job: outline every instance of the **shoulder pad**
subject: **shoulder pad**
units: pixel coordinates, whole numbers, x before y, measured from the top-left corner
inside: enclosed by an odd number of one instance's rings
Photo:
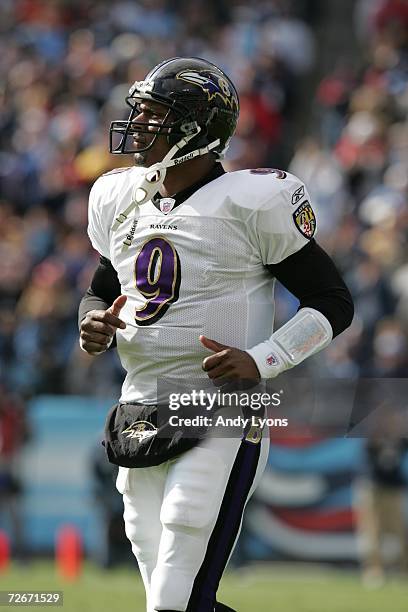
[[[249,170],[250,174],[261,175],[273,174],[275,178],[282,179],[283,179],[287,178],[288,174],[288,173],[284,171],[279,169],[269,168],[257,168],[255,169],[251,169]]]
[[[128,171],[134,168],[131,166],[129,167],[123,167],[115,168],[101,175],[102,176],[107,176],[115,174],[117,174]]]
[[[247,169],[227,173],[225,181],[227,185],[229,193],[235,204],[245,209],[255,210],[264,207],[273,208],[281,205],[283,200],[287,201],[288,205],[301,202],[306,191],[302,181],[287,171],[265,168],[251,170]]]

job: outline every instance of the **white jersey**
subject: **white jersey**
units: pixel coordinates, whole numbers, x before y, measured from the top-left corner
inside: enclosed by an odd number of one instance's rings
[[[315,231],[315,220],[305,186],[293,175],[281,171],[263,170],[255,171],[245,170],[224,174],[202,186],[183,202],[166,214],[149,201],[139,207],[115,232],[111,227],[118,214],[129,206],[133,187],[141,169],[135,167],[106,174],[96,181],[90,193],[88,231],[93,247],[102,255],[110,260],[118,275],[123,292],[128,298],[120,316],[127,324],[126,329],[117,331],[117,343],[120,360],[127,373],[122,389],[121,401],[154,404],[157,400],[157,377],[193,380],[203,376],[202,361],[209,353],[199,342],[200,333],[223,344],[243,349],[252,347],[272,335],[274,314],[274,278],[264,265],[279,263],[305,246]]]

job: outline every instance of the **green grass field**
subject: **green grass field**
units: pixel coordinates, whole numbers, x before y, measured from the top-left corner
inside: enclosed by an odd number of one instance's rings
[[[218,598],[234,607],[240,612],[406,612],[408,608],[408,582],[394,579],[379,589],[368,591],[361,586],[358,574],[305,566],[300,567],[264,565],[230,573],[225,576]],[[40,562],[28,566],[24,569],[14,566],[0,576],[0,590],[48,590],[62,590],[64,594],[64,608],[53,607],[69,612],[144,612],[144,600],[143,587],[135,571],[124,569],[104,571],[87,564],[81,578],[73,583],[63,582],[57,577],[52,563]],[[44,609],[44,606],[23,606],[30,609]]]

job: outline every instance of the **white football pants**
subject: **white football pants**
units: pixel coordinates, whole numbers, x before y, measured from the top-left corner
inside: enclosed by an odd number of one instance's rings
[[[130,469],[120,467],[117,482],[117,489],[123,494],[125,529],[138,563],[146,591],[147,612],[170,610],[193,612],[213,612],[219,582],[239,535],[244,507],[257,486],[266,465],[269,447],[269,434],[264,430],[264,436],[257,440],[210,437],[198,446],[175,459],[154,467]]]

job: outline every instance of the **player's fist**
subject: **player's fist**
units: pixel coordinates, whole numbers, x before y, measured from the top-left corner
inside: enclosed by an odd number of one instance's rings
[[[80,345],[83,350],[92,355],[97,355],[107,350],[111,343],[114,335],[118,328],[123,329],[126,327],[126,323],[119,318],[121,310],[125,304],[127,299],[126,295],[120,295],[107,310],[93,310],[88,312],[82,321],[80,327]]]
[[[201,334],[200,339],[201,344],[214,353],[204,359],[202,365],[203,370],[207,373],[209,378],[218,386],[223,384],[228,380],[242,379],[248,381],[254,381],[258,382],[261,378],[255,362],[249,354],[245,351],[219,343],[206,337]]]

